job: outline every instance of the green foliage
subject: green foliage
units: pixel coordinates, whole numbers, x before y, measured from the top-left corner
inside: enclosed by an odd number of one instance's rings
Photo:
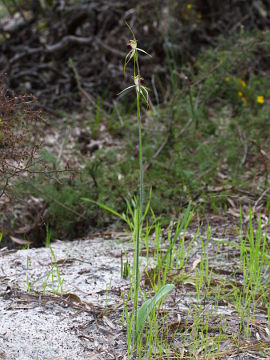
[[[198,82],[198,86],[194,86],[193,91],[193,95],[196,99],[199,84],[203,84],[200,94],[200,102],[203,106],[207,106],[211,105],[217,107],[229,105],[233,108],[234,114],[244,109],[256,114],[260,108],[257,103],[257,97],[262,96],[266,97],[270,95],[270,92],[267,85],[268,81],[263,72],[267,69],[266,56],[270,49],[270,32],[265,32],[243,33],[225,39],[221,37],[219,40],[219,47],[217,51],[210,48],[199,56],[195,64],[196,77],[193,79]]]
[[[147,319],[147,318],[159,303],[161,303],[164,298],[173,290],[175,286],[172,284],[166,284],[161,288],[157,291],[154,297],[149,299],[143,303],[143,304],[138,311],[138,331],[141,333],[146,323]]]
[[[97,95],[96,103],[96,107],[95,116],[93,120],[90,116],[89,119],[89,125],[91,129],[91,132],[92,136],[95,140],[98,138],[100,130],[101,120],[102,102],[101,98],[98,96]]]
[[[51,153],[43,151],[41,157],[46,164],[49,171],[55,171],[54,176],[50,179],[42,174],[29,182],[25,179],[19,181],[15,190],[15,195],[26,195],[30,193],[38,197],[42,197],[47,204],[47,209],[48,215],[46,220],[50,227],[50,231],[47,226],[47,230],[46,243],[52,236],[58,238],[67,237],[71,239],[77,236],[78,233],[84,234],[89,228],[89,224],[96,226],[98,222],[97,212],[92,207],[86,206],[81,200],[82,197],[87,197],[96,198],[98,193],[96,179],[98,172],[97,165],[92,163],[79,173],[73,173],[69,171],[61,171],[56,157]]]
[[[157,216],[162,215],[163,222],[169,222],[173,214],[176,218],[187,203],[192,200],[197,202],[196,212],[212,211],[218,213],[226,209],[228,195],[240,188],[245,191],[253,191],[258,195],[268,183],[268,167],[267,158],[262,156],[260,149],[269,150],[270,127],[268,125],[270,115],[268,78],[264,75],[267,70],[266,55],[269,48],[269,32],[264,33],[241,34],[225,39],[220,39],[220,46],[218,50],[210,49],[198,56],[194,67],[183,68],[182,72],[190,78],[191,88],[179,79],[176,90],[169,103],[142,114],[143,122],[143,148],[145,171],[145,193],[152,187],[151,206]],[[50,228],[58,238],[68,233],[70,237],[77,236],[79,230],[86,229],[90,226],[104,226],[108,220],[109,213],[99,212],[95,206],[88,206],[80,198],[90,198],[122,214],[126,207],[125,199],[134,197],[137,193],[138,167],[137,123],[134,114],[136,103],[123,103],[122,97],[109,115],[103,117],[102,103],[98,99],[96,113],[93,119],[93,124],[97,124],[96,136],[99,137],[99,127],[102,123],[118,146],[107,149],[99,149],[91,156],[80,160],[83,170],[73,178],[68,175],[58,174],[59,181],[39,179],[37,185],[39,189],[35,194],[44,198],[48,205],[49,221]],[[60,169],[55,155],[50,153],[42,153],[43,158],[48,162],[51,169]],[[58,203],[62,203],[90,219],[79,219]],[[167,138],[167,144],[156,158],[155,153]],[[256,180],[264,165],[263,180]],[[264,104],[257,102],[257,96],[264,96]],[[193,111],[192,113],[189,94],[191,90]],[[242,97],[238,96],[238,91],[242,91]],[[244,104],[243,97],[247,100]]]

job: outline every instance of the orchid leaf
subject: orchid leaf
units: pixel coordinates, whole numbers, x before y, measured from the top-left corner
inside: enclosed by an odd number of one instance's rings
[[[175,285],[173,284],[167,284],[160,289],[158,291],[153,298],[151,298],[144,302],[140,309],[138,311],[138,321],[137,328],[139,332],[143,332],[142,331],[145,325],[146,321],[148,317],[152,311],[158,304],[160,302],[166,297],[167,297],[170,292],[174,289]]]

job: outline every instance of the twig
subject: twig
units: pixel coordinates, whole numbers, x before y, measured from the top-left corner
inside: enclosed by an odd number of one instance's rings
[[[81,214],[59,201],[53,197],[52,197],[46,193],[46,197],[53,201],[60,206],[65,209],[69,211],[81,219],[82,219],[86,220],[87,218],[83,215]],[[37,187],[32,183],[31,182],[31,186],[36,190],[42,194],[44,194],[44,192]]]
[[[254,204],[253,209],[253,211],[252,211],[254,215],[257,206],[259,203],[267,193],[268,191],[269,193],[270,188],[267,188],[267,189],[263,191],[263,192],[260,196],[256,201]]]
[[[99,45],[105,50],[113,54],[114,55],[123,59],[125,57],[126,53],[122,52],[123,51],[118,50],[115,48],[113,48],[108,45],[103,41],[99,39],[97,39],[97,41],[98,45]]]
[[[81,93],[81,96],[86,98],[94,107],[96,106],[96,102],[94,100],[83,88],[81,84],[80,77],[74,62],[72,61],[71,60],[69,64],[74,73],[75,78],[79,92]]]
[[[243,166],[245,164],[248,152],[248,146],[246,138],[245,132],[242,132],[239,126],[237,126],[238,134],[239,132],[240,137],[244,144],[244,152],[241,162],[240,161],[240,166]]]
[[[9,60],[9,66],[22,59],[23,57],[37,55],[35,54],[46,53],[51,54],[56,52],[62,50],[70,45],[76,44],[83,45],[90,45],[93,41],[93,37],[81,37],[70,35],[66,35],[68,36],[63,37],[60,41],[52,45],[45,45],[45,47],[39,47],[35,48],[25,47],[23,52],[15,55],[14,57]]]
[[[150,161],[146,164],[145,168],[146,172],[152,165],[154,159],[155,160],[161,153],[167,145],[169,141],[170,137],[170,134],[163,142],[155,153]],[[189,126],[192,122],[192,118],[191,117],[185,126],[184,126],[177,136],[177,139],[179,139]]]
[[[164,149],[168,143],[169,139],[169,136],[168,136],[161,145],[156,152],[148,164],[147,163],[144,170],[146,171],[152,166],[153,160],[155,160],[160,154]]]

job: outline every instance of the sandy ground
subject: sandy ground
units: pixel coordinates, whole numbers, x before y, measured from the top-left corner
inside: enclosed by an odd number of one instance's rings
[[[126,297],[130,285],[129,280],[121,278],[121,255],[132,264],[133,246],[129,235],[122,233],[103,233],[102,235],[96,234],[91,238],[72,242],[58,241],[52,244],[53,251],[48,248],[21,250],[16,251],[3,248],[0,253],[0,359],[13,360],[74,360],[86,359],[91,360],[127,360],[126,332],[125,324],[122,320],[124,304],[122,294]],[[209,323],[208,334],[210,339],[216,337],[221,328],[224,340],[211,356],[226,359],[270,359],[270,347],[269,324],[266,310],[259,305],[254,314],[254,319],[249,340],[241,333],[241,318],[234,304],[222,299],[216,301],[214,296],[205,297],[202,304],[196,296],[196,287],[194,275],[200,263],[201,243],[206,241],[204,228],[199,237],[195,237],[193,230],[183,235],[187,246],[194,237],[189,253],[189,260],[185,268],[186,274],[191,275],[185,280],[179,281],[171,294],[167,298],[161,311],[167,314],[166,323],[169,329],[177,329],[171,342],[172,360],[180,350],[185,358],[194,358],[186,346],[184,332],[188,330],[191,341],[194,331],[196,311],[200,305],[203,309],[201,323],[207,318]],[[235,287],[243,285],[239,264],[239,250],[225,245],[217,247],[220,237],[237,240],[229,224],[222,226],[217,223],[208,245],[209,259],[214,274],[211,281],[214,289],[218,289],[218,284],[225,284],[227,280],[232,281]],[[147,283],[146,273],[155,264],[151,262],[146,266],[145,251],[142,247],[140,262],[145,271],[142,275],[142,286],[148,298],[151,294],[151,288]],[[196,350],[195,359],[205,359],[202,348]],[[169,282],[173,277],[182,275],[182,270],[173,272],[166,277]],[[159,251],[166,251],[166,235]],[[265,268],[264,279],[269,278],[269,269]],[[150,243],[149,252],[153,255],[154,244]],[[133,304],[128,302],[128,312]]]
[[[68,242],[57,242],[52,244],[55,260],[50,250],[46,248],[12,251],[2,249],[0,253],[0,306],[1,310],[0,329],[0,359],[17,360],[48,359],[120,359],[125,358],[126,347],[123,327],[118,319],[120,314],[115,310],[115,316],[113,320],[103,315],[105,311],[118,304],[121,297],[121,290],[129,285],[128,281],[121,278],[121,252],[123,244],[113,241],[97,238],[87,240]],[[59,282],[63,281],[62,287],[63,297],[51,294],[62,290]],[[125,249],[132,248],[132,243],[125,243]],[[28,292],[27,275],[30,289]],[[27,269],[27,256],[28,258],[28,272]],[[60,277],[57,274],[57,266]]]

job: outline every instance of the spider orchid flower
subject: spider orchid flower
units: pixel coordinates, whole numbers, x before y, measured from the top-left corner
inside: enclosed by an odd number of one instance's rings
[[[129,40],[128,44],[127,45],[128,50],[130,50],[126,56],[125,58],[124,67],[124,73],[128,63],[129,63],[131,59],[134,59],[134,64],[137,58],[137,52],[139,51],[151,57],[152,56],[145,51],[144,50],[137,47],[137,41],[134,33],[128,23],[126,23],[127,26],[131,32],[133,37],[133,39]]]
[[[147,108],[149,108],[149,97],[148,93],[149,89],[143,85],[141,84],[144,84],[144,79],[138,75],[134,77],[134,85],[135,83],[137,93],[138,93],[142,96],[144,100],[147,105]]]
[[[139,93],[140,94],[147,105],[147,108],[149,108],[149,94],[148,96],[149,89],[143,85],[141,84],[144,84],[144,79],[138,75],[137,74],[134,78],[134,85],[129,86],[120,92],[118,95],[120,95],[129,90],[133,88],[135,88],[137,93]]]

